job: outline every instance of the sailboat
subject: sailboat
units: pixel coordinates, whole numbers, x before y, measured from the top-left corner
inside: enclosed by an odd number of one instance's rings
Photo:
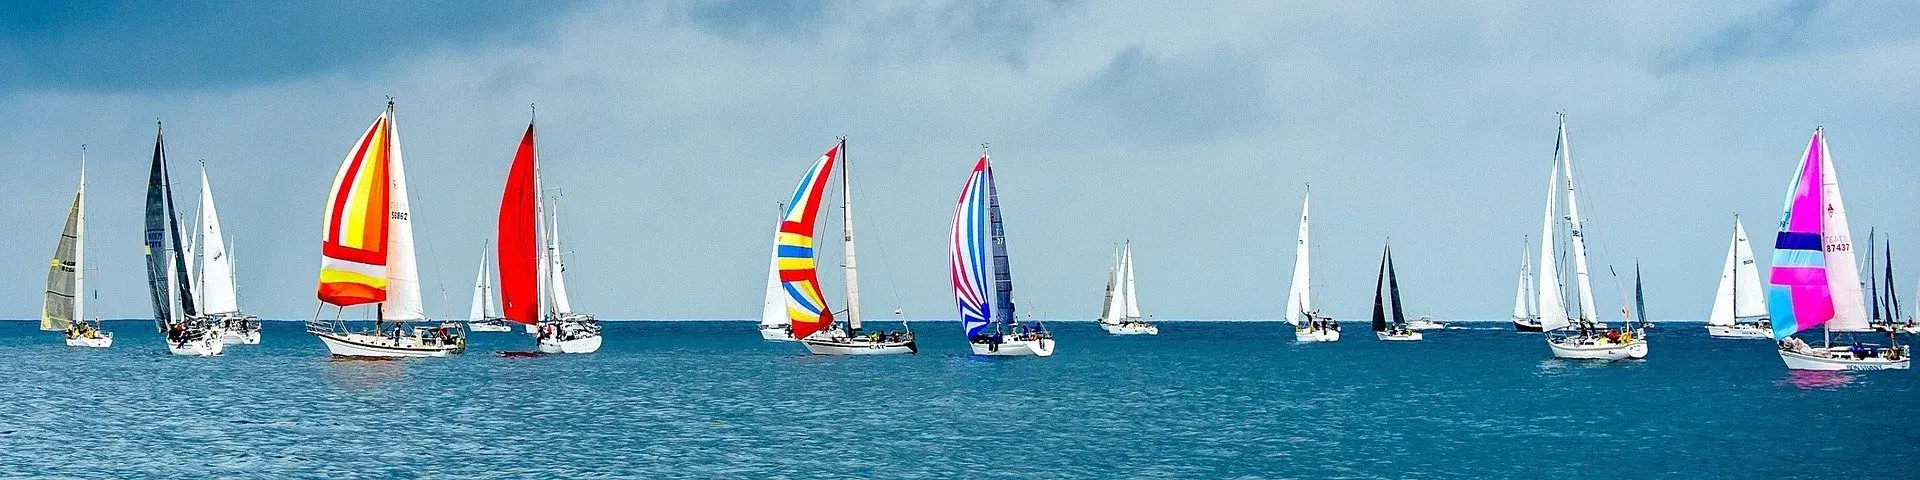
[[[1771,339],[1771,327],[1763,291],[1765,287],[1759,280],[1757,265],[1748,237],[1737,215],[1735,215],[1732,241],[1722,271],[1712,310],[1707,318],[1706,328],[1710,336],[1717,338],[1744,339]],[[1749,319],[1754,320],[1751,324],[1740,321]]]
[[[1873,318],[1872,323],[1876,331],[1907,334],[1920,333],[1920,324],[1916,324],[1910,317],[1903,325],[1899,320],[1901,312],[1893,274],[1893,261],[1891,251],[1892,242],[1889,237],[1884,250],[1884,261],[1882,270],[1884,277],[1876,276],[1873,268],[1869,268],[1868,275],[1873,278],[1870,282],[1873,302],[1871,307]],[[1870,234],[1869,251],[1870,258],[1877,252],[1873,247],[1873,240]],[[1870,266],[1874,262],[1870,260]]]
[[[79,182],[73,202],[49,267],[40,326],[41,331],[63,332],[67,346],[106,348],[112,346],[113,334],[103,330],[98,320],[87,321],[85,317],[85,175],[85,152],[83,147]]]
[[[145,225],[145,239],[149,286],[155,313],[156,329],[165,334],[165,344],[171,354],[189,356],[217,356],[224,351],[224,342],[219,338],[221,331],[200,314],[193,290],[194,284],[188,277],[179,224],[171,190],[171,182],[165,151],[163,127],[158,127],[146,198]]]
[[[218,217],[206,170],[203,165],[201,173],[200,223],[194,256],[198,260],[193,265],[198,268],[196,298],[202,310],[201,320],[217,329],[221,341],[228,345],[258,345],[261,340],[261,325],[258,316],[243,313],[238,303],[237,280],[236,271]]]
[[[1908,369],[1908,347],[1895,344],[1893,334],[1887,333],[1890,347],[1857,343],[1835,346],[1832,333],[1873,332],[1873,328],[1867,319],[1843,201],[1834,167],[1821,129],[1817,127],[1792,180],[1776,240],[1768,291],[1768,304],[1773,324],[1773,338],[1779,341],[1779,355],[1788,368],[1795,370],[1863,370]],[[1822,328],[1822,346],[1813,347],[1793,335],[1817,327]]]
[[[1109,271],[1105,300],[1103,304],[1102,316],[1097,320],[1101,327],[1111,334],[1124,335],[1157,335],[1158,327],[1141,319],[1141,312],[1138,306],[1131,249],[1130,244],[1116,249],[1114,258],[1115,262]]]
[[[316,295],[321,304],[337,306],[335,319],[324,320],[317,314],[305,324],[308,332],[317,337],[333,356],[381,358],[412,357],[442,357],[462,353],[467,345],[461,322],[442,322],[436,325],[412,325],[428,320],[420,288],[404,165],[393,101],[389,99],[385,109],[345,157],[331,187],[324,216],[322,259]],[[371,304],[375,318],[374,329],[353,331],[341,317],[347,307]]]
[[[1001,212],[988,153],[982,153],[960,194],[950,228],[949,264],[956,305],[973,354],[991,356],[1052,356],[1057,342],[1041,323],[1020,324],[1016,315],[1012,295],[1013,286]],[[989,276],[993,282],[993,290],[987,290]]]
[[[1390,246],[1384,249],[1377,280],[1372,321],[1372,329],[1380,341],[1419,341],[1423,339],[1423,333],[1409,328],[1404,312],[1391,255]],[[1391,301],[1390,314],[1387,304],[1383,302],[1382,290],[1384,286],[1387,294],[1385,300]]]
[[[1577,317],[1569,317],[1567,304],[1562,295],[1563,285],[1556,269],[1559,258],[1549,240],[1544,240],[1540,253],[1538,299],[1541,325],[1549,347],[1556,358],[1613,360],[1645,358],[1649,350],[1644,328],[1629,328],[1624,333],[1608,329],[1599,319],[1591,287],[1584,236],[1585,232],[1579,213],[1564,115],[1561,116],[1542,229],[1542,239],[1556,239],[1562,217],[1558,215],[1559,181],[1565,180],[1566,223],[1569,245],[1565,253],[1571,257],[1578,304]]]
[[[1298,342],[1327,342],[1338,341],[1340,337],[1340,325],[1330,317],[1320,315],[1319,310],[1312,307],[1310,294],[1309,227],[1309,218],[1310,186],[1303,200],[1298,230],[1294,270],[1284,318],[1292,326]]]
[[[1530,244],[1523,239],[1523,252],[1522,259],[1511,320],[1516,331],[1523,332],[1542,332],[1536,295],[1534,294],[1533,277],[1530,260],[1531,250]]]
[[[470,308],[467,327],[470,332],[510,332],[512,328],[499,313],[494,295],[489,268],[490,259],[483,246],[479,270],[477,276]]]
[[[843,138],[817,159],[796,189],[776,232],[776,259],[778,279],[785,294],[782,305],[793,335],[814,355],[877,355],[917,353],[917,342],[903,320],[901,332],[866,332],[862,330],[850,183],[846,166],[846,142]],[[818,211],[827,194],[827,187],[835,172],[836,165],[840,166],[842,212],[841,227],[842,264],[847,306],[845,322],[834,322],[834,312],[827,304],[819,280],[814,239],[819,225]]]
[[[779,249],[782,239],[777,237],[769,254],[768,275],[764,293],[762,314],[758,326],[758,330],[763,339],[771,341],[796,341],[792,335],[792,325],[787,313],[787,291],[780,275],[780,258]],[[778,208],[780,217],[776,224],[776,232],[787,216],[787,208],[783,202]]]
[[[593,315],[576,312],[571,308],[564,282],[565,267],[559,245],[557,212],[542,190],[534,123],[530,121],[517,150],[503,193],[498,222],[498,254],[501,294],[505,317],[508,321],[537,326],[536,347],[541,353],[595,353],[602,345],[602,329]]]

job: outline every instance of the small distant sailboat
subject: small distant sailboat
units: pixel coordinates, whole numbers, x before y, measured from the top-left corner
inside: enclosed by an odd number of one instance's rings
[[[1916,324],[1911,317],[1903,325],[1899,320],[1901,311],[1893,274],[1893,260],[1891,252],[1892,243],[1889,237],[1883,252],[1884,252],[1883,277],[1875,277],[1870,281],[1873,318],[1872,323],[1876,331],[1906,334],[1920,333],[1920,324]],[[1869,252],[1870,258],[1877,252],[1873,247],[1873,238],[1870,233]],[[1869,276],[1874,277],[1873,268],[1869,268]]]
[[[195,247],[197,260],[194,264],[199,269],[197,291],[203,315],[201,320],[218,330],[220,339],[225,345],[256,345],[260,343],[262,326],[257,316],[244,313],[239,306],[236,269],[230,250],[222,231],[205,166],[201,170],[201,186],[199,239]]]
[[[97,318],[89,322],[85,317],[85,189],[85,152],[83,147],[79,182],[71,208],[49,267],[40,326],[41,331],[63,332],[66,345],[77,347],[108,348],[113,344],[113,334],[102,329]]]
[[[1769,339],[1773,335],[1764,295],[1765,286],[1760,282],[1756,259],[1743,226],[1736,215],[1734,219],[1733,239],[1728,252],[1713,306],[1706,322],[1706,328],[1710,336],[1717,338],[1744,339]],[[1755,320],[1749,324],[1741,321],[1750,319]]]
[[[1389,246],[1384,250],[1377,280],[1372,321],[1372,328],[1379,340],[1386,341],[1419,341],[1423,339],[1423,334],[1410,328],[1405,317],[1396,275]],[[1383,303],[1382,290],[1384,286],[1387,293],[1386,300],[1391,301],[1390,314],[1386,303]]]
[[[1016,315],[1012,295],[1013,285],[1009,271],[1010,261],[989,155],[983,153],[972,170],[960,195],[950,228],[949,264],[956,303],[972,352],[977,355],[998,356],[1052,356],[1057,343],[1041,323],[1020,324]],[[988,290],[989,269],[993,283],[993,290]]]
[[[494,296],[489,266],[490,258],[484,251],[484,245],[470,309],[467,328],[471,332],[510,332],[512,328],[499,313]]]
[[[220,338],[221,330],[207,321],[199,312],[195,300],[194,286],[185,263],[186,255],[180,250],[182,237],[171,190],[171,181],[165,153],[163,128],[158,127],[146,198],[145,223],[145,238],[149,285],[155,312],[156,329],[165,334],[165,343],[170,354],[188,356],[215,356],[223,353],[225,344]]]
[[[792,333],[813,355],[881,355],[917,353],[917,344],[913,334],[902,320],[903,330],[894,332],[863,332],[862,327],[850,184],[846,167],[846,142],[843,138],[816,160],[798,186],[776,231],[776,263],[779,267],[778,276],[785,294],[782,305]],[[836,169],[840,165],[842,212],[841,227],[842,265],[847,305],[845,322],[836,322],[820,286],[814,239],[820,223],[818,213]]]
[[[783,238],[776,238],[769,259],[768,277],[764,294],[762,315],[759,324],[758,329],[763,339],[771,341],[795,341],[792,332],[792,325],[787,313],[787,291],[780,275],[780,246]],[[776,232],[785,221],[787,208],[783,202],[780,207],[780,220],[776,222]]]
[[[530,121],[518,148],[504,189],[498,220],[498,249],[502,303],[506,320],[537,326],[536,347],[541,353],[595,353],[602,345],[602,329],[594,316],[576,312],[571,308],[564,281],[565,266],[559,246],[557,211],[542,190],[534,123]]]
[[[1511,317],[1515,330],[1521,332],[1542,332],[1537,300],[1534,292],[1533,279],[1530,261],[1531,249],[1529,244],[1523,239],[1523,253],[1512,316]]]
[[[1115,256],[1115,263],[1110,269],[1102,316],[1098,320],[1101,327],[1111,334],[1124,335],[1157,335],[1158,327],[1143,320],[1137,299],[1131,248],[1127,245],[1116,249]]]
[[[1908,347],[1895,344],[1893,334],[1888,334],[1889,346],[1856,343],[1834,346],[1832,332],[1874,332],[1866,314],[1844,206],[1835,169],[1823,137],[1823,130],[1817,128],[1796,170],[1777,235],[1769,283],[1769,310],[1773,324],[1773,337],[1779,341],[1779,356],[1790,370],[1876,370],[1909,368]],[[1817,327],[1823,330],[1823,343],[1817,348],[1792,335]]]
[[[1287,322],[1292,325],[1298,342],[1329,342],[1338,341],[1340,337],[1340,324],[1330,317],[1320,315],[1319,310],[1312,307],[1310,294],[1309,219],[1310,186],[1303,200],[1297,238],[1295,264],[1290,291],[1284,316]]]
[[[1559,181],[1565,180],[1565,199],[1568,213],[1565,217],[1569,243],[1566,253],[1572,257],[1575,285],[1578,297],[1578,316],[1570,318],[1566,301],[1561,296],[1562,284],[1556,270],[1558,258],[1549,240],[1543,240],[1540,262],[1539,306],[1542,326],[1550,349],[1556,358],[1612,360],[1645,358],[1649,353],[1649,347],[1644,328],[1629,328],[1624,332],[1610,330],[1598,318],[1590,281],[1583,226],[1577,205],[1565,120],[1562,114],[1560,121],[1553,168],[1550,174],[1548,195],[1543,222],[1543,239],[1555,239],[1560,218],[1557,209],[1560,197]]]
[[[325,216],[321,266],[316,295],[320,302],[337,307],[335,320],[323,320],[317,315],[306,323],[306,330],[317,337],[333,356],[381,358],[416,357],[443,357],[463,353],[467,342],[461,321],[414,326],[408,323],[427,321],[419,280],[404,164],[393,101],[389,100],[384,111],[345,157],[330,190]],[[340,317],[346,307],[373,304],[376,324],[372,330],[352,331]]]

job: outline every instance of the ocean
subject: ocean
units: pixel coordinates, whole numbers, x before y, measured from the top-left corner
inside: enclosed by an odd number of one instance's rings
[[[1553,360],[1538,334],[1521,334],[1494,322],[1429,333],[1424,343],[1380,343],[1355,322],[1337,344],[1297,344],[1279,323],[1164,322],[1159,337],[1109,337],[1091,323],[1053,323],[1060,346],[1052,358],[987,359],[970,356],[955,322],[916,322],[922,353],[908,357],[812,358],[798,344],[762,342],[750,322],[609,322],[601,353],[514,359],[495,352],[531,350],[532,340],[523,334],[476,333],[463,357],[398,361],[335,360],[296,322],[267,322],[263,345],[230,347],[221,358],[170,357],[148,321],[108,321],[117,345],[105,350],[69,348],[31,322],[7,321],[0,331],[0,474],[8,477],[481,478],[1911,478],[1920,452],[1920,376],[1908,371],[1811,373],[1786,371],[1768,341],[1710,340],[1698,324],[1669,323],[1654,332],[1649,359],[1606,364]]]

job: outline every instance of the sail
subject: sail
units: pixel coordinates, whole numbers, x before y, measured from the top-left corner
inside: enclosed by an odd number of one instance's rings
[[[1124,278],[1125,318],[1132,320],[1139,320],[1143,315],[1138,305],[1133,258],[1130,247],[1126,247],[1123,252],[1122,262]]]
[[[1386,268],[1389,297],[1392,305],[1391,312],[1391,319],[1394,325],[1405,325],[1406,323],[1403,304],[1401,300],[1400,290],[1397,283],[1397,275],[1391,257],[1390,248],[1386,255]]]
[[[1382,261],[1378,272],[1371,325],[1373,331],[1378,332],[1386,331],[1388,326],[1383,293],[1387,277],[1387,256],[1383,249]]]
[[[388,131],[391,154],[388,174],[391,182],[389,199],[390,205],[388,248],[388,297],[380,306],[384,319],[404,321],[427,319],[417,266],[403,153],[399,139],[397,120],[390,122]]]
[[[1634,309],[1634,316],[1643,324],[1648,322],[1645,305],[1644,291],[1641,279],[1640,267],[1636,261],[1635,270],[1635,286]]]
[[[1542,232],[1543,244],[1540,250],[1538,273],[1537,304],[1541,326],[1544,331],[1550,331],[1567,328],[1571,326],[1562,292],[1552,240],[1555,236],[1555,230],[1557,219],[1557,203],[1559,172],[1557,157],[1549,177],[1548,194],[1543,220]]]
[[[318,300],[342,307],[385,301],[388,297],[389,285],[387,268],[390,260],[389,219],[393,213],[389,199],[391,184],[389,176],[392,137],[389,133],[392,112],[390,104],[349,152],[337,173],[328,196],[328,205],[324,214],[321,270],[317,290]]]
[[[1892,267],[1894,262],[1891,252],[1891,243],[1890,239],[1885,249],[1886,262],[1884,272],[1886,289],[1886,299],[1884,303],[1886,310],[1886,318],[1890,324],[1898,321],[1901,310],[1895,286],[1895,280]]]
[[[842,190],[842,251],[843,255],[842,270],[847,302],[846,320],[848,332],[857,333],[861,330],[861,311],[859,293],[858,271],[855,245],[853,203],[851,199],[850,182],[848,176],[850,169],[845,141],[843,138],[838,147],[842,164],[840,175]]]
[[[1768,302],[1776,339],[1784,339],[1794,333],[1826,324],[1833,331],[1865,331],[1871,328],[1867,323],[1843,207],[1821,130],[1816,129],[1792,181],[1776,239],[1768,291]]]
[[[209,315],[239,312],[233,265],[229,256],[205,169],[201,169],[201,200],[200,239],[197,245],[200,276],[200,297],[204,302],[203,311]]]
[[[1102,311],[1099,321],[1106,324],[1120,324],[1124,315],[1123,297],[1125,293],[1121,291],[1120,264],[1120,251],[1117,247],[1113,256],[1113,261],[1109,269],[1105,295],[1102,305]]]
[[[82,178],[49,266],[40,329],[46,331],[63,331],[69,328],[74,321],[83,320],[82,303],[83,288],[82,237],[85,185],[83,172]]]
[[[986,283],[989,257],[987,252],[989,213],[987,194],[988,186],[988,157],[984,154],[973,168],[960,194],[950,226],[949,262],[951,283],[960,319],[967,337],[981,335],[983,328],[995,320]]]
[[[495,305],[492,296],[492,290],[488,273],[489,258],[486,254],[483,246],[483,252],[481,256],[481,263],[477,273],[469,314],[468,321],[483,321],[497,316]]]
[[[1528,260],[1530,249],[1523,241],[1522,265],[1519,273],[1512,316],[1516,320],[1525,320],[1531,316],[1529,300],[1530,294],[1528,288],[1530,280],[1530,274]]]
[[[1010,259],[1008,254],[1001,210],[997,195],[997,190],[990,161],[987,156],[983,154],[985,180],[988,206],[988,216],[990,232],[990,244],[994,269],[995,301],[994,308],[1003,323],[1011,325],[1017,322],[1017,316],[1013,299],[1013,285],[1010,272]]]
[[[499,285],[504,319],[523,324],[537,324],[542,316],[540,300],[540,263],[544,257],[539,238],[540,223],[537,207],[539,193],[535,178],[536,164],[534,126],[530,123],[520,143],[509,172],[503,192],[497,224],[498,267],[500,274]]]
[[[780,279],[786,295],[785,305],[786,317],[791,325],[793,338],[803,339],[831,325],[833,321],[833,313],[826,302],[819,282],[814,238],[820,207],[839,152],[837,144],[819,157],[799,184],[790,200],[775,237]]]
[[[1563,115],[1560,123],[1558,151],[1562,167],[1561,173],[1565,183],[1567,208],[1570,232],[1570,249],[1569,253],[1572,257],[1580,310],[1579,317],[1583,322],[1599,322],[1599,314],[1594,302],[1584,237],[1584,227],[1577,205],[1577,195],[1571,163],[1570,144]]]
[[[779,270],[779,259],[776,248],[776,252],[770,253],[768,276],[763,303],[763,308],[760,325],[765,326],[773,326],[782,325],[788,323],[785,300],[786,295],[783,283],[780,281]]]
[[[558,214],[557,209],[550,200],[543,204],[547,213],[550,223],[545,231],[548,242],[548,261],[547,270],[549,277],[548,284],[549,310],[556,318],[573,313],[565,283],[565,265],[559,239]]]
[[[1303,315],[1311,309],[1310,295],[1309,252],[1309,212],[1310,190],[1303,200],[1298,228],[1294,269],[1284,318],[1291,324],[1298,326],[1304,321]]]
[[[1734,227],[1734,235],[1721,274],[1720,285],[1716,292],[1715,302],[1706,322],[1711,325],[1732,326],[1736,319],[1763,316],[1767,314],[1763,292],[1765,287],[1760,283],[1756,260],[1743,227],[1736,217]]]
[[[168,263],[166,238],[167,222],[164,196],[166,177],[164,171],[164,132],[157,133],[150,170],[146,199],[144,240],[150,297],[154,310],[154,317],[161,330],[173,317],[172,299],[169,287],[171,274]]]

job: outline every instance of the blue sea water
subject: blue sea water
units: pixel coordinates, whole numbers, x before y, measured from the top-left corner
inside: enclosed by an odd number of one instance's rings
[[[1494,323],[1430,333],[1426,342],[1387,344],[1349,323],[1348,338],[1333,344],[1295,344],[1281,323],[1167,322],[1158,337],[1110,337],[1090,323],[1055,323],[1060,347],[1053,358],[987,359],[969,356],[953,322],[916,322],[923,344],[920,355],[865,358],[811,358],[796,344],[763,342],[749,322],[624,322],[607,324],[605,349],[593,355],[509,359],[494,352],[530,349],[528,336],[478,333],[464,357],[402,361],[331,360],[297,322],[268,322],[263,346],[232,347],[220,358],[169,357],[147,321],[109,321],[118,343],[107,350],[67,348],[29,322],[0,322],[0,476],[314,478],[1617,478],[1912,478],[1920,449],[1920,378],[1913,372],[1789,373],[1772,352],[1771,341],[1709,340],[1697,324],[1667,324],[1655,334],[1649,360],[1603,364],[1552,360],[1537,334],[1519,334]]]

